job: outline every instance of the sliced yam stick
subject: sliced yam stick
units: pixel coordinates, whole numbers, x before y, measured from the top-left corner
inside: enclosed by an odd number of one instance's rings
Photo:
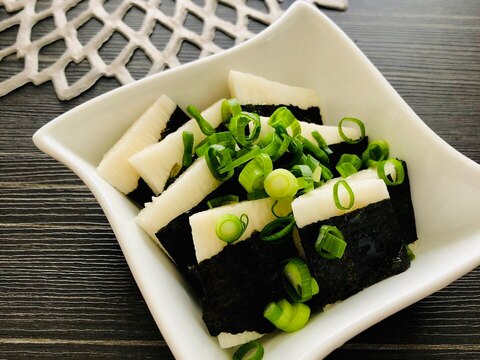
[[[248,342],[254,340],[258,339],[264,335],[254,331],[245,331],[238,334],[232,334],[224,332],[220,333],[217,337],[221,348],[229,348],[243,344]]]
[[[355,198],[353,207],[347,210],[339,210],[335,204],[333,197],[333,186],[322,186],[303,195],[295,199],[292,203],[292,209],[297,226],[301,228],[310,224],[344,214],[366,206],[373,203],[389,198],[387,188],[383,180],[377,179],[365,179],[367,180],[348,183],[353,191]],[[343,186],[339,186],[338,196],[341,204],[349,204],[349,195]]]
[[[107,181],[123,193],[127,194],[134,190],[137,186],[140,176],[134,167],[132,167],[128,160],[132,156],[146,147],[159,141],[162,132],[166,127],[169,120],[176,108],[176,104],[165,95],[163,95],[148,108],[131,126],[117,142],[104,156],[97,169],[98,173]]]
[[[274,200],[270,198],[241,202],[232,205],[228,205],[215,208],[192,215],[189,219],[193,237],[197,260],[199,263],[204,260],[208,259],[222,251],[227,243],[219,239],[216,234],[215,228],[217,222],[222,215],[229,214],[239,217],[243,214],[247,215],[249,219],[248,225],[242,235],[235,244],[250,237],[254,231],[261,231],[263,227],[276,218],[271,210]]]
[[[130,163],[138,172],[157,196],[163,191],[172,170],[176,166],[181,167],[183,154],[183,142],[182,135],[183,131],[189,131],[193,133],[194,137],[194,147],[206,137],[201,131],[195,120],[191,119],[184,125],[177,130],[166,137],[161,142],[152,145],[146,148],[129,159]],[[215,128],[222,124],[221,111],[220,112],[222,99],[211,106],[202,112],[202,116]]]
[[[279,106],[285,106],[300,120],[322,124],[322,120],[320,112],[320,103],[317,95],[315,91],[307,88],[292,86],[273,81],[251,74],[235,71],[231,71],[229,77],[229,86],[232,97],[236,98],[242,106],[243,111],[254,112],[262,116],[270,116]]]

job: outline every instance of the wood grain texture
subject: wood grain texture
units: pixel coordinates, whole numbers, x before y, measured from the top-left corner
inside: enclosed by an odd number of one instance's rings
[[[0,99],[0,359],[173,359],[138,290],[104,214],[89,191],[78,178],[65,167],[37,150],[30,139],[35,130],[62,113],[92,98],[117,87],[118,83],[114,78],[100,80],[82,96],[68,102],[57,101],[51,83],[36,87],[29,84]],[[359,46],[427,125],[452,146],[478,163],[480,159],[480,3],[476,0],[351,0],[348,12],[325,11]],[[480,359],[480,269],[477,268],[446,288],[407,308],[365,331],[331,354],[327,359]],[[18,71],[21,60],[8,58],[0,61],[0,79]],[[60,43],[41,53],[41,60],[47,64],[63,49]],[[15,29],[0,33],[0,48],[14,41]],[[118,38],[105,51],[106,56],[115,57],[122,40]],[[135,62],[136,76],[141,76],[149,65],[144,58]],[[182,55],[183,61],[193,60],[198,52],[186,46]],[[232,46],[231,40],[219,35],[219,45],[226,48]],[[70,75],[73,80],[83,69],[72,67]],[[168,35],[160,29],[156,35],[159,43]],[[251,22],[251,29],[261,31],[265,25]],[[200,31],[202,25],[192,19],[189,26]],[[226,17],[232,21],[235,14],[223,8]],[[169,11],[173,9],[172,1],[161,4]],[[95,31],[94,24],[91,29],[84,29],[85,37]],[[0,17],[9,16],[0,5]],[[292,4],[290,0],[282,3],[285,8]],[[115,1],[111,0],[108,5],[114,9]],[[129,21],[135,22],[135,14]]]

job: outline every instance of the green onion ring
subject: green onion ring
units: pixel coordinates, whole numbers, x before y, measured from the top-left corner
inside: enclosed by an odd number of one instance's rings
[[[379,178],[384,180],[387,186],[394,186],[402,184],[404,180],[405,176],[405,171],[402,162],[393,158],[392,158],[379,162],[377,169],[377,173]],[[385,166],[388,164],[392,164],[395,170],[395,179],[393,182],[385,173]]]
[[[365,136],[365,127],[364,123],[360,120],[355,118],[344,118],[339,122],[338,127],[339,134],[344,141],[351,144],[355,144],[360,142]],[[344,122],[350,122],[356,124],[359,128],[361,133],[360,138],[355,140],[350,138],[344,134],[343,130],[342,125]]]
[[[283,283],[287,293],[294,302],[305,302],[309,300],[313,297],[312,278],[309,268],[302,259],[296,257],[288,260],[283,267]]]
[[[344,180],[339,180],[334,184],[333,189],[333,196],[336,207],[341,210],[348,210],[352,208],[354,204],[355,198],[353,191],[348,183]],[[340,185],[344,185],[343,186],[348,193],[349,195],[349,204],[345,207],[341,204],[338,193]]]
[[[194,136],[192,132],[188,131],[183,131],[182,134],[182,138],[184,150],[183,155],[182,163],[185,168],[189,167],[192,163],[193,159],[192,156],[193,148]]]
[[[206,136],[212,135],[215,131],[215,130],[209,122],[204,119],[199,110],[195,106],[191,105],[189,105],[186,110],[197,122],[198,125],[203,134],[208,135]]]
[[[269,223],[264,227],[260,233],[260,237],[263,241],[272,242],[277,242],[281,240],[287,236],[290,235],[295,225],[295,219],[291,216],[287,216],[285,217],[281,217],[276,219]]]
[[[252,341],[246,343],[242,345],[237,349],[233,355],[233,360],[259,360],[263,359],[264,353],[264,349],[260,342],[256,340],[252,340]],[[248,353],[253,351],[254,350],[255,350],[252,354],[247,357],[245,357]]]
[[[322,225],[319,232],[319,235],[315,243],[315,249],[318,254],[326,259],[330,259],[329,260],[343,257],[344,252],[347,244],[344,240],[344,237],[342,233],[337,227],[333,226],[326,225]]]
[[[260,132],[261,128],[261,124],[259,115],[255,113],[251,113],[242,111],[242,112],[232,117],[228,126],[229,129],[239,146],[244,147],[248,147],[252,145],[254,141],[258,139]],[[253,129],[250,130],[249,125],[251,123],[253,123]],[[249,132],[249,135],[246,133]]]
[[[261,153],[254,158],[244,167],[240,173],[238,178],[239,182],[245,189],[249,193],[262,190],[264,189],[264,181],[266,177],[273,169],[273,165],[270,157],[267,154]]]
[[[240,218],[234,215],[230,214],[223,214],[217,221],[215,229],[217,237],[221,240],[229,244],[230,244],[238,240],[244,232],[248,225],[248,216],[245,214],[241,214]]]
[[[221,110],[222,122],[224,123],[229,122],[231,118],[238,114],[242,111],[241,107],[239,103],[236,99],[232,98],[231,99],[227,99],[223,100],[221,106]]]
[[[236,195],[224,195],[226,196],[217,197],[207,201],[208,208],[210,209],[224,205],[228,204],[237,203],[239,202],[239,197]]]
[[[213,176],[219,181],[225,181],[232,177],[234,173],[233,169],[225,173],[221,174],[219,171],[220,168],[226,166],[232,162],[230,149],[218,144],[214,144],[209,147],[206,151],[204,156],[208,167]]]
[[[362,160],[366,167],[370,167],[375,166],[380,162],[388,158],[389,152],[389,147],[387,142],[383,140],[375,140],[370,143],[362,154]]]
[[[299,121],[295,117],[290,110],[286,107],[280,107],[275,110],[268,120],[268,124],[275,129],[278,134],[288,134],[288,128],[291,132],[290,136],[295,137],[301,133],[301,126]]]

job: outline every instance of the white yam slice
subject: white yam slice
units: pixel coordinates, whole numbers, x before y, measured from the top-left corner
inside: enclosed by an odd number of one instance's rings
[[[292,208],[297,227],[302,228],[310,224],[359,209],[373,203],[389,198],[388,190],[383,180],[379,179],[366,179],[362,181],[354,181],[348,182],[355,196],[355,200],[352,208],[348,210],[341,210],[336,207],[333,196],[333,186],[326,186],[324,185],[297,198],[292,203]],[[350,198],[346,189],[341,184],[339,187],[338,196],[341,204],[348,204]]]
[[[104,156],[97,169],[98,173],[109,183],[125,194],[129,193],[137,187],[140,176],[134,167],[129,163],[128,159],[135,154],[150,145],[158,142],[160,138],[161,132],[165,129],[170,117],[176,108],[176,104],[168,97],[163,95],[156,101],[137,119],[117,142]]]
[[[197,205],[210,193],[218,187],[221,183],[213,177],[207,165],[204,156],[196,160],[185,172],[158,197],[155,197],[151,203],[147,203],[137,216],[136,219],[137,224],[155,240],[158,242],[155,234],[174,219]]]
[[[319,107],[320,102],[315,91],[307,88],[291,86],[250,74],[236,71],[230,71],[229,78],[229,85],[231,96],[237,99],[240,104],[252,104],[259,105],[263,104],[284,105],[295,105],[302,109],[307,109],[310,107]]]
[[[195,120],[191,119],[176,131],[170,134],[161,141],[146,148],[129,159],[131,164],[154,192],[156,195],[160,194],[163,190],[172,170],[175,165],[179,166],[182,164],[183,150],[183,139],[182,137],[183,131],[189,131],[193,133],[194,137],[194,147],[206,137],[201,131]],[[215,128],[219,126],[222,122],[221,113],[221,105],[222,99],[211,106],[202,112],[202,116]]]
[[[276,218],[271,210],[274,200],[270,198],[240,202],[235,204],[222,206],[194,214],[189,219],[198,263],[219,253],[228,244],[218,238],[215,231],[216,223],[222,215],[231,214],[239,217],[243,214],[247,215],[249,219],[248,225],[245,231],[236,243],[250,237],[254,231],[261,231],[263,227]]]

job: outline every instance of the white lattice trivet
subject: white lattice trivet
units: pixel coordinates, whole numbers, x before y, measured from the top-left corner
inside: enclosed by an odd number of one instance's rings
[[[102,76],[115,77],[123,84],[135,81],[126,66],[135,51],[140,48],[152,62],[148,75],[179,65],[178,55],[183,41],[187,41],[197,46],[200,50],[199,58],[224,50],[214,43],[215,30],[219,30],[231,37],[238,44],[255,35],[248,28],[247,24],[250,19],[269,25],[283,13],[278,0],[264,0],[265,11],[260,11],[248,5],[248,0],[205,0],[204,5],[198,5],[196,0],[176,0],[174,13],[170,16],[161,11],[161,0],[123,0],[112,14],[106,11],[105,6],[108,1],[100,0],[89,0],[85,10],[69,21],[65,13],[78,5],[81,0],[52,0],[48,7],[36,12],[37,0],[0,0],[0,4],[9,12],[18,11],[5,19],[0,19],[0,32],[18,25],[15,43],[0,50],[0,67],[2,59],[11,56],[24,60],[23,70],[0,83],[0,97],[28,82],[38,85],[47,81],[52,80],[58,98],[65,100],[75,97],[90,87]],[[107,62],[99,55],[99,50],[116,31],[125,37],[127,43],[112,62]],[[51,65],[43,69],[39,69],[39,53],[42,48],[61,39],[65,42],[65,51],[52,61]],[[70,62],[78,63],[85,59],[89,60],[90,70],[73,84],[68,83],[65,71]],[[103,26],[87,43],[82,45],[77,36],[77,30],[93,18],[101,22]],[[166,46],[161,51],[152,42],[150,37],[157,23],[173,31]],[[32,40],[32,29],[34,25],[49,17],[53,18],[55,26],[53,30],[38,39]],[[124,18],[133,6],[145,13],[140,29],[133,29],[125,23]],[[236,13],[236,20],[233,24],[217,16],[216,10],[219,3],[234,9]],[[344,10],[348,5],[348,0],[304,0],[323,6]],[[199,34],[183,26],[189,13],[203,21],[203,31]]]

